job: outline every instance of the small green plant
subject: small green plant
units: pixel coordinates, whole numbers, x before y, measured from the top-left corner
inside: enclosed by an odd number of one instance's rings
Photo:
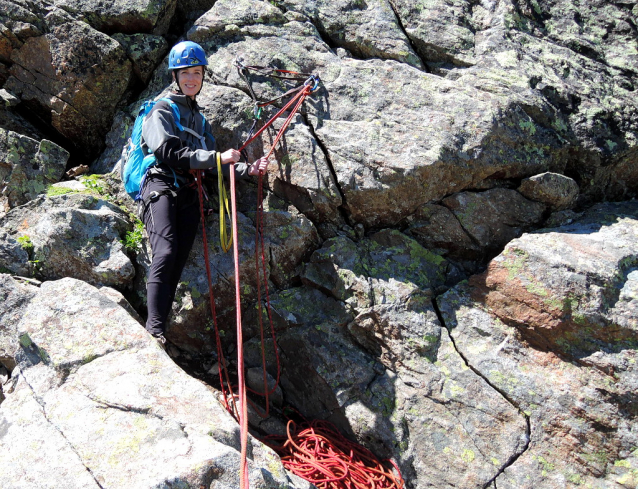
[[[81,182],[88,188],[101,196],[105,196],[107,193],[103,185],[100,175],[94,174],[90,175],[84,176],[80,178]]]
[[[133,230],[126,233],[124,238],[121,242],[125,248],[129,251],[134,252],[140,251],[142,247],[143,233],[143,224],[140,220],[136,220]]]
[[[21,236],[17,238],[17,242],[20,244],[21,248],[27,252],[28,254],[32,253],[34,249],[34,245],[31,241],[30,237],[25,235],[26,236]]]

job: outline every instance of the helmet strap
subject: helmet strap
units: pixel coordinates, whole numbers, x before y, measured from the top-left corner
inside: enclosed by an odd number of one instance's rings
[[[183,94],[181,87],[179,84],[177,73],[180,70],[178,69],[174,70],[171,70],[171,71],[173,82],[174,83],[176,87],[176,91],[181,94]]]

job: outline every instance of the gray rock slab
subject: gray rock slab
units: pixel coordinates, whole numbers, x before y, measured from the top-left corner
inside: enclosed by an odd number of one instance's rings
[[[73,277],[97,284],[121,286],[131,282],[135,274],[135,269],[121,242],[130,225],[129,217],[118,206],[96,197],[91,193],[71,193],[49,197],[43,196],[11,211],[0,220],[3,235],[0,242],[0,266],[17,273],[48,279]]]
[[[238,425],[220,403],[216,392],[199,381],[185,374],[127,312],[90,285],[74,279],[45,282],[18,326],[21,348],[16,357],[18,364],[13,380],[17,384],[0,407],[0,440],[6,449],[0,450],[0,478],[3,487],[64,487],[143,488],[177,484],[190,486],[231,487],[238,485],[239,441]],[[290,482],[275,453],[251,438],[250,486],[263,488]],[[17,461],[12,459],[16,453],[22,455]]]
[[[638,210],[635,202],[599,204],[569,225],[525,235],[509,244],[503,253],[493,260],[485,274],[473,277],[436,299],[442,318],[458,349],[470,366],[525,414],[530,424],[530,446],[496,478],[496,487],[512,488],[626,487],[635,483],[637,430],[635,423],[635,390],[638,380],[636,357],[637,334],[635,281],[636,265],[635,247]]]

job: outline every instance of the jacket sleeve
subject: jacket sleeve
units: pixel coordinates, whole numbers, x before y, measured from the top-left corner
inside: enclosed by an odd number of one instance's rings
[[[209,149],[216,149],[216,141],[213,135],[212,127],[208,121],[206,121],[204,129],[204,134],[206,138],[206,144]],[[251,165],[242,162],[238,162],[234,164],[236,178],[243,179],[249,176],[248,172]],[[228,178],[230,171],[230,164],[222,164],[222,174]],[[217,169],[216,158],[213,166],[209,170],[209,174],[217,176]]]
[[[142,129],[142,135],[144,142],[148,148],[156,157],[161,162],[175,169],[184,170],[212,169],[217,174],[217,166],[216,159],[217,151],[200,149],[192,147],[179,137],[172,110],[169,105],[164,102],[158,102],[145,119]],[[248,175],[248,166],[242,163],[238,163],[234,166],[237,177],[243,178]],[[223,165],[223,173],[229,175],[229,165]],[[207,122],[206,130],[210,132],[210,126]],[[211,137],[206,137],[208,144]]]

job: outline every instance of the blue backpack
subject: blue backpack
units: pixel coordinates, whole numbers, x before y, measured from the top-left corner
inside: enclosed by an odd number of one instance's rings
[[[158,100],[152,100],[144,102],[140,108],[134,123],[132,132],[128,142],[124,145],[120,161],[120,174],[125,190],[130,197],[137,201],[141,199],[140,191],[143,185],[144,179],[148,170],[157,163],[157,159],[152,152],[145,152],[141,145],[142,127],[145,118],[158,101],[162,101],[167,102],[171,108],[173,113],[175,124],[179,130],[189,132],[199,139],[204,149],[205,147],[205,137],[188,128],[184,128],[180,122],[180,114],[178,106],[168,98],[162,98]],[[202,118],[205,125],[205,120],[202,113]]]

